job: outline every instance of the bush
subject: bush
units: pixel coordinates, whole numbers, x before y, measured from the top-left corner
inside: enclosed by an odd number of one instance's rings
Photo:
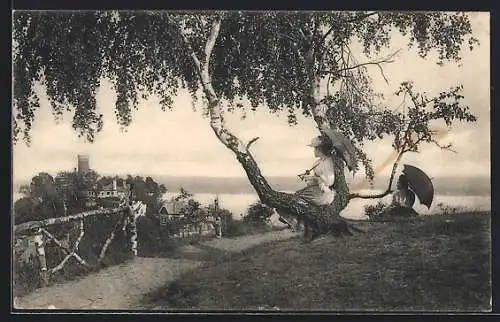
[[[150,216],[142,216],[137,219],[137,228],[138,236],[137,240],[138,244],[138,254],[141,256],[149,256],[157,253],[161,251],[160,246],[160,240],[162,236],[161,227],[158,219],[154,217]]]
[[[388,206],[385,202],[381,201],[377,201],[379,202],[375,205],[368,205],[364,206],[364,211],[366,216],[367,216],[371,219],[375,218],[375,217],[381,213],[383,209],[384,209]]]
[[[27,293],[32,291],[38,287],[40,282],[39,273],[40,266],[38,260],[35,255],[30,255],[27,262],[14,261],[13,274],[13,296],[20,296]],[[14,254],[14,256],[20,256],[20,254]]]
[[[249,206],[247,213],[243,218],[243,222],[244,222],[253,226],[266,226],[270,224],[270,219],[274,212],[274,210],[266,205],[261,203],[260,201]]]
[[[419,214],[412,208],[405,207],[397,205],[388,205],[381,201],[380,201],[375,205],[371,205],[365,206],[365,213],[369,218],[370,220],[374,221],[383,220],[381,221],[392,220],[406,220],[410,218],[419,216]]]
[[[223,236],[230,237],[234,237],[241,236],[249,234],[251,230],[248,224],[245,223],[241,220],[232,220],[227,226],[225,231],[223,232]]]
[[[438,203],[436,206],[436,210],[440,213],[446,215],[450,215],[474,211],[473,209],[469,209],[466,207],[456,206],[452,206],[446,205],[442,203]]]
[[[221,209],[218,214],[221,219],[221,223],[222,227],[221,227],[223,235],[227,235],[230,227],[233,223],[234,220],[233,215],[229,210],[225,209]]]

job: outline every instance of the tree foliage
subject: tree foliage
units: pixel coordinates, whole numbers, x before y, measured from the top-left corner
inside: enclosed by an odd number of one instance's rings
[[[54,179],[51,175],[45,172],[41,172],[33,177],[27,189],[25,197],[18,200],[14,203],[14,220],[16,224],[27,221],[34,220],[39,220],[59,216],[64,213],[63,206],[63,200],[61,196],[58,192],[58,188]]]
[[[133,177],[129,176],[125,179],[119,177],[101,176],[96,171],[90,171],[82,174],[77,172],[62,171],[57,174],[55,178],[48,173],[42,172],[33,177],[29,186],[24,186],[22,189],[26,196],[15,202],[14,209],[16,224],[27,221],[33,220],[37,220],[73,214],[83,211],[88,210],[87,201],[88,197],[86,191],[93,191],[98,192],[105,186],[112,184],[113,180],[117,180],[117,186],[123,186],[124,183],[132,183],[134,187],[134,196],[135,200],[143,202],[147,205],[147,215],[157,214],[163,202],[163,195],[167,190],[164,184],[160,184],[150,177],[144,178],[140,176]],[[104,205],[117,204],[103,201],[99,203]]]
[[[132,121],[131,110],[136,107],[140,98],[153,94],[160,95],[163,108],[172,107],[173,98],[180,87],[188,88],[195,97],[201,85],[191,58],[179,34],[179,26],[183,26],[194,51],[201,56],[214,13],[185,14],[147,11],[135,12],[37,12],[17,11],[14,16],[14,39],[16,43],[14,55],[14,104],[17,114],[14,126],[16,139],[21,133],[27,142],[39,99],[34,89],[35,82],[41,82],[45,87],[55,115],[60,116],[66,109],[74,113],[73,125],[80,135],[84,135],[91,141],[102,126],[102,116],[96,112],[95,94],[102,77],[110,79],[117,93],[116,114],[119,123],[125,127]],[[391,32],[395,29],[408,37],[408,46],[417,46],[421,57],[426,57],[431,51],[437,51],[439,61],[460,60],[460,49],[465,42],[472,48],[477,41],[471,35],[470,21],[464,13],[421,12],[335,12],[331,13],[225,12],[210,67],[214,89],[220,98],[229,102],[228,109],[244,109],[242,105],[235,105],[243,98],[249,99],[254,110],[259,105],[268,107],[272,111],[287,109],[293,124],[297,110],[311,116],[309,97],[309,66],[305,62],[308,50],[307,37],[311,37],[316,50],[315,68],[324,80],[332,84],[354,82],[348,90],[360,92],[351,99],[350,114],[361,116],[353,107],[359,105],[356,99],[363,100],[368,103],[371,96],[369,78],[364,68],[346,64],[351,44],[359,38],[367,55],[374,55],[391,45]],[[349,94],[340,89],[337,94],[324,97],[325,102],[335,103]],[[359,133],[364,127],[358,126],[357,139],[372,138],[369,133]],[[346,118],[346,127],[367,122],[368,114],[362,123]],[[334,104],[341,109],[343,104]]]

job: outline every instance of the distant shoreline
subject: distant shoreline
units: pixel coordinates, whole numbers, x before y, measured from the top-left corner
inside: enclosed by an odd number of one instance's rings
[[[251,194],[256,193],[246,177],[203,177],[199,176],[187,177],[174,176],[150,175],[155,181],[165,185],[170,192],[176,192],[181,187],[192,193],[225,194]],[[490,196],[491,192],[490,177],[438,177],[433,179],[436,194],[451,196]],[[294,191],[303,187],[303,183],[296,177],[273,177],[269,176],[267,178],[271,186],[275,189],[281,191]],[[388,182],[388,178],[378,177],[374,181],[374,186],[370,186],[360,187],[356,190],[372,189],[377,190],[385,190]],[[18,192],[20,185],[28,183],[18,181],[13,184],[14,192]]]

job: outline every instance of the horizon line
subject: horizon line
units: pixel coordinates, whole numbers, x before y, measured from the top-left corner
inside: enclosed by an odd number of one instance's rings
[[[248,179],[248,176],[228,176],[220,175],[222,176],[204,175],[191,175],[189,176],[185,175],[163,174],[149,174],[127,173],[105,173],[101,174],[97,173],[102,177],[105,176],[109,176],[111,177],[116,176],[121,177],[125,177],[129,175],[133,176],[150,177],[160,177],[183,178],[193,178],[216,179]],[[431,180],[437,178],[454,178],[458,179],[473,178],[489,178],[491,181],[491,175],[483,174],[476,175],[440,175],[432,177]],[[268,178],[286,178],[288,179],[293,178],[300,179],[295,175],[269,175],[263,177]],[[34,174],[31,178],[26,177],[24,178],[17,178],[11,177],[13,183],[17,181],[24,181],[29,180],[38,174]],[[388,179],[391,175],[380,175],[374,177],[374,180],[382,178]],[[44,172],[51,174],[49,171],[42,171],[38,173]],[[362,176],[365,178],[367,176]]]

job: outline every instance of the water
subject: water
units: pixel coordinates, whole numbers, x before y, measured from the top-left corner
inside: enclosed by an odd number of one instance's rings
[[[413,208],[421,215],[430,215],[442,212],[437,204],[441,203],[446,206],[463,208],[471,210],[486,211],[491,210],[491,196],[460,196],[436,195],[430,209],[420,204],[417,199]],[[218,194],[220,207],[227,209],[232,212],[235,219],[241,218],[241,216],[245,214],[248,207],[259,200],[257,194]],[[352,200],[346,209],[342,212],[342,216],[351,219],[367,219],[364,215],[364,206],[369,205],[375,205],[380,200],[390,203],[392,197],[390,195],[380,199],[356,199]],[[212,203],[217,195],[208,193],[198,193],[193,196],[194,199],[204,205]],[[371,194],[380,192],[367,190],[360,193]],[[277,216],[273,216],[272,222],[277,224]],[[175,194],[171,193],[167,193],[167,199]]]
[[[423,215],[429,215],[439,213],[440,211],[438,204],[442,203],[446,206],[464,208],[472,210],[486,211],[491,210],[491,196],[460,196],[438,195],[437,194],[430,209],[420,204],[417,199],[414,207],[417,212]],[[220,206],[232,212],[235,219],[241,218],[251,204],[258,201],[257,195],[248,193],[242,194],[219,194]],[[379,199],[354,199],[342,213],[342,216],[351,219],[365,219],[364,212],[364,205],[376,205]],[[212,204],[217,195],[209,193],[196,193],[192,198],[204,205]],[[392,200],[390,195],[380,199],[388,204]],[[13,193],[14,201],[22,197],[20,193]],[[367,191],[360,191],[365,194],[373,193],[377,193],[378,191],[365,190]],[[169,198],[177,194],[169,192],[164,197]],[[276,214],[271,219],[273,223],[278,223]]]

